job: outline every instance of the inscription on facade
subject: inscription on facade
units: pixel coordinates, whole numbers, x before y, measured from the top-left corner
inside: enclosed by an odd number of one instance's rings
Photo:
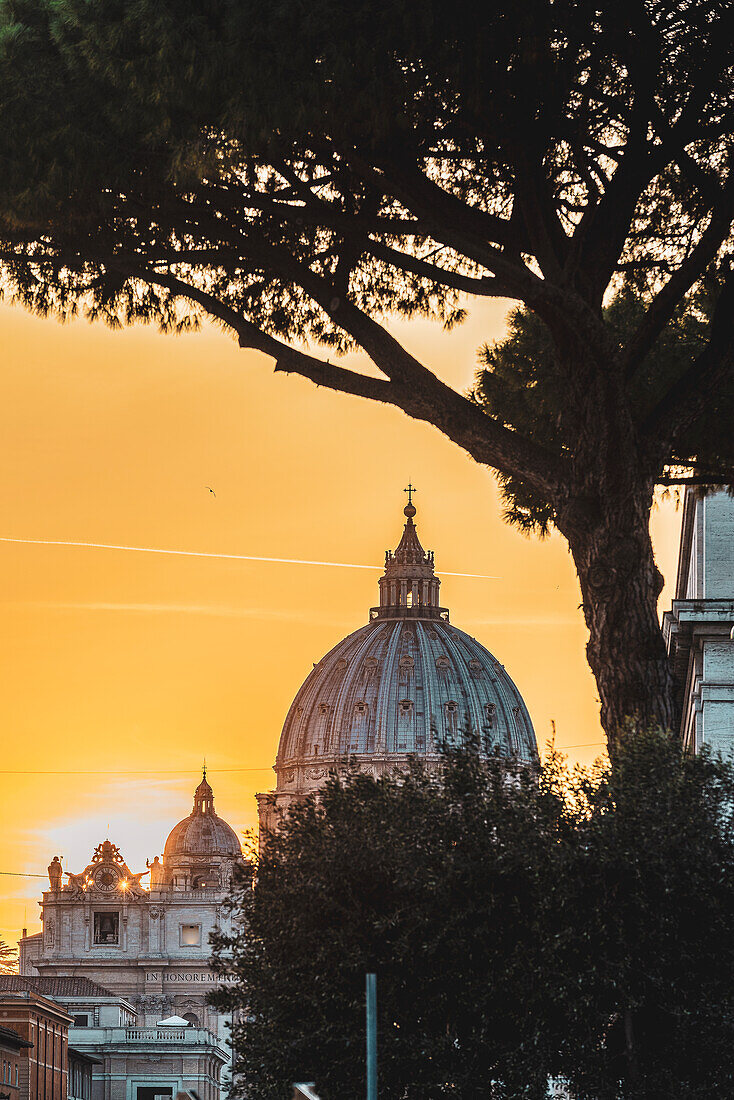
[[[221,982],[230,981],[229,977],[219,978],[209,971],[168,971],[162,972],[145,972],[145,978],[146,982],[158,982],[162,978],[167,983],[178,983],[195,984]]]

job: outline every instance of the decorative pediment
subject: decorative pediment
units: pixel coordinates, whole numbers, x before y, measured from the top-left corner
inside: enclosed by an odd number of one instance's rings
[[[133,874],[125,862],[118,847],[106,840],[95,848],[92,860],[81,874],[65,873],[69,880],[68,886],[63,887],[65,891],[108,898],[134,898],[148,895],[141,885],[141,880],[149,871]]]

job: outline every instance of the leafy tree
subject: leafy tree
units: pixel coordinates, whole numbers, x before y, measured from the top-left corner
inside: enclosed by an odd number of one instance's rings
[[[232,1032],[238,1078],[235,1095],[276,1099],[294,1079],[315,1079],[325,1099],[361,1094],[364,1083],[364,973],[377,972],[380,1094],[424,1100],[449,1094],[471,1097],[545,1097],[549,1046],[539,1022],[551,1014],[530,1011],[548,992],[537,987],[546,943],[527,934],[549,876],[541,871],[548,855],[543,826],[559,810],[558,798],[545,805],[530,770],[508,785],[508,768],[496,759],[485,767],[476,756],[463,756],[441,787],[418,767],[404,780],[353,775],[344,783],[329,781],[319,801],[313,797],[297,808],[283,830],[269,839],[257,863],[255,888],[244,873],[230,899],[238,922],[236,933],[216,939],[215,968],[237,980],[216,997],[221,1009],[239,1013]]]
[[[480,463],[498,472],[524,520],[554,525],[567,538],[579,576],[604,727],[612,743],[626,716],[674,728],[676,708],[655,606],[662,582],[653,557],[647,524],[654,487],[677,479],[726,484],[734,482],[734,436],[731,431],[734,279],[731,270],[734,9],[728,0],[532,0],[479,4],[466,0],[317,0],[266,5],[250,0],[0,0],[0,257],[11,293],[32,310],[68,315],[80,307],[115,326],[145,319],[176,333],[209,316],[285,370],[336,390],[391,404],[438,428]],[[403,348],[388,329],[388,317],[432,317],[451,327],[473,297],[514,299],[525,311],[507,345],[487,352],[475,398],[455,392]],[[377,370],[367,376],[332,361],[333,354],[361,348]],[[532,340],[545,351],[529,360],[535,383],[524,386]]]
[[[17,971],[17,949],[7,944],[4,940],[0,939],[0,974],[5,973],[13,973]]]
[[[480,1098],[545,1097],[548,1075],[566,1078],[578,1100],[652,1100],[664,1095],[694,1100],[731,1094],[734,1081],[734,838],[731,821],[734,787],[733,768],[714,759],[685,757],[672,736],[645,732],[621,742],[614,764],[573,772],[552,755],[538,773],[497,760],[483,760],[471,749],[451,752],[438,778],[415,767],[404,781],[355,774],[328,782],[319,801],[313,797],[297,807],[232,890],[235,933],[215,936],[215,969],[231,979],[214,998],[221,1009],[234,1013],[235,1097],[281,1097],[294,1079],[313,1078],[326,1099],[361,1093],[364,1079],[364,974],[378,974],[378,1027],[381,1094],[406,1100],[454,1095]]]
[[[732,989],[734,910],[734,770],[719,759],[686,757],[677,740],[652,730],[626,739],[611,769],[608,765],[594,774],[560,775],[565,789],[573,791],[570,809],[574,827],[568,831],[557,871],[557,925],[547,925],[555,943],[555,965],[560,975],[557,1008],[565,1023],[561,1062],[579,1100],[611,1100],[668,1096],[689,1100],[728,1095],[734,1090],[734,993]]]

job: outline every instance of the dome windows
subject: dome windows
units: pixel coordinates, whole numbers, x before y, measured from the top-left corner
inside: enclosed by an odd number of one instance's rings
[[[398,705],[399,713],[401,717],[411,717],[413,712],[413,704],[412,700],[404,699],[399,702]]]
[[[436,667],[439,671],[443,671],[447,670],[451,668],[451,662],[449,658],[444,654],[437,656],[435,663]]]
[[[317,755],[319,745],[323,745],[325,751],[328,747],[330,738],[330,725],[331,707],[325,703],[320,703],[317,708],[317,715],[315,720],[310,729],[306,729],[306,746],[311,743],[311,755]]]
[[[456,701],[451,700],[444,704],[444,720],[445,730],[447,737],[455,738],[458,732],[458,716],[459,707]]]
[[[486,703],[484,709],[486,726],[490,729],[494,729],[496,718],[496,704],[492,703]]]
[[[522,746],[526,736],[525,721],[521,707],[517,705],[513,707],[513,715],[515,722],[514,728],[512,734],[512,750],[519,755],[522,750]]]
[[[369,711],[368,704],[362,700],[358,700],[354,705],[353,717],[352,721],[350,743],[349,747],[351,752],[365,751],[367,738]]]
[[[414,658],[408,654],[403,654],[399,660],[399,668],[406,670],[413,670],[415,663]]]

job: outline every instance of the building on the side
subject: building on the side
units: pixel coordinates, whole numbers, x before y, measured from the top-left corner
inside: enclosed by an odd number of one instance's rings
[[[174,1098],[178,1092],[194,1091],[204,1100],[218,1100],[221,1087],[221,1071],[227,1057],[210,1030],[194,1027],[178,1016],[149,1027],[136,1025],[136,1013],[131,1004],[122,997],[84,977],[32,977],[17,975],[0,975],[0,1007],[4,998],[25,993],[55,1005],[68,1019],[68,1066],[63,1083],[66,1090],[61,1096],[55,1091],[53,1100],[151,1100],[155,1097]],[[28,1100],[35,1100],[32,1090]]]
[[[423,551],[414,522],[416,509],[411,500],[404,510],[406,523],[397,549],[386,553],[384,574],[379,580],[379,605],[371,609],[368,623],[343,639],[313,668],[297,694],[285,720],[274,767],[276,778],[275,790],[257,795],[261,833],[273,828],[291,804],[319,788],[329,773],[350,764],[376,776],[405,769],[411,756],[422,759],[429,768],[439,764],[442,744],[458,743],[468,733],[477,738],[482,752],[499,754],[528,762],[537,760],[537,745],[530,717],[520,693],[502,664],[475,639],[449,623],[449,611],[440,605],[440,579],[435,575],[433,553]]]
[[[0,984],[0,1027],[16,1034],[23,1044],[16,1052],[18,1075],[17,1085],[13,1069],[14,1092],[10,1100],[28,1100],[67,1100],[68,1034],[72,1020],[62,1006],[28,988],[4,989]]]
[[[730,634],[734,625],[734,499],[725,489],[706,492],[689,488],[685,492],[678,569],[673,607],[663,617],[663,631],[671,662],[677,699],[682,715],[681,733],[685,747],[696,753],[706,744],[713,751],[728,754],[734,751],[734,648]]]
[[[6,1026],[0,1025],[0,1057],[2,1061],[2,1073],[0,1077],[0,1100],[20,1100],[21,1096],[20,1082],[21,1068],[23,1062],[27,1057],[27,1051],[33,1046],[30,1042],[22,1037],[18,1032]],[[0,1008],[0,1019],[2,1010]]]
[[[236,832],[215,812],[213,792],[205,774],[195,791],[192,812],[172,829],[166,841],[162,861],[157,855],[144,872],[132,873],[119,849],[108,839],[97,846],[88,865],[79,872],[64,871],[57,856],[49,866],[49,887],[41,900],[42,933],[21,938],[19,950],[21,976],[43,980],[74,1017],[73,1046],[84,1054],[103,1059],[102,1066],[93,1066],[94,1100],[151,1100],[155,1096],[171,1096],[185,1088],[193,1088],[206,1100],[215,1100],[229,1064],[228,1019],[207,1003],[207,996],[218,982],[210,967],[209,935],[216,929],[228,930],[230,918],[223,905],[235,870],[244,860]],[[119,1078],[124,1063],[132,1085],[125,1095],[112,1083]],[[172,1028],[160,1022],[178,1017],[183,1022]],[[97,1081],[108,1080],[104,1095],[98,1095]],[[150,874],[149,889],[141,883]]]
[[[67,1100],[92,1100],[93,1092],[93,1074],[92,1067],[102,1065],[102,1060],[69,1046],[68,1051]]]

